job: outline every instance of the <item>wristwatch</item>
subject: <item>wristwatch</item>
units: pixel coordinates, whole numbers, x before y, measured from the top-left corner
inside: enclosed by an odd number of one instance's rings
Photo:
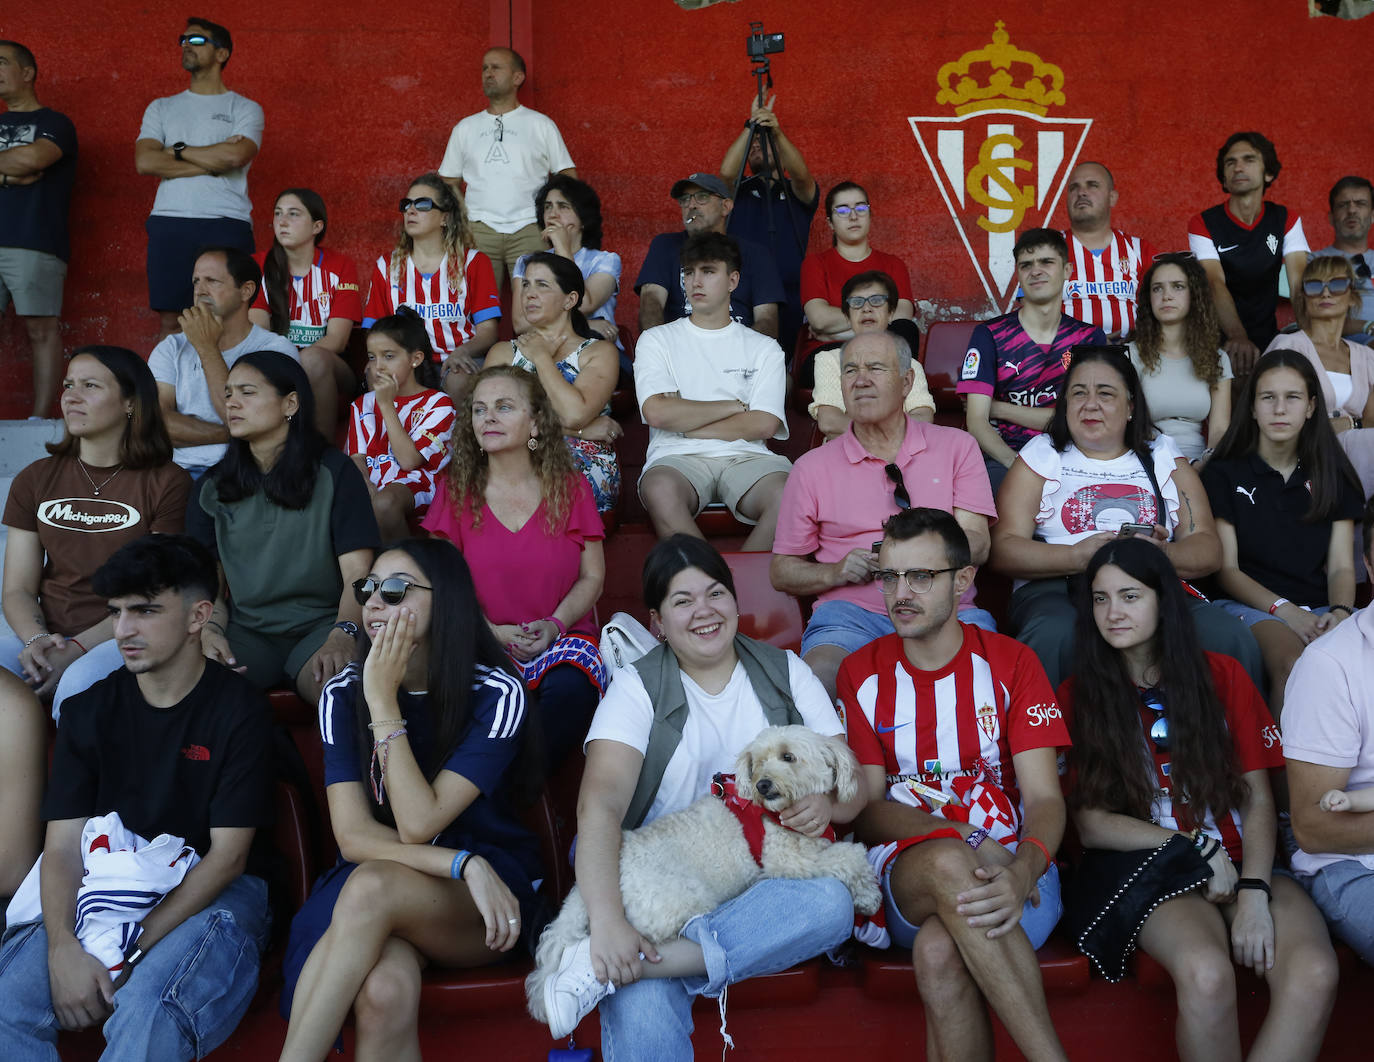
[[[356,638],[360,630],[359,626],[351,621],[340,621],[333,625],[333,629],[341,630],[352,638]]]
[[[185,142],[179,141],[172,145],[174,156],[178,161],[183,161],[182,153],[186,146]]]

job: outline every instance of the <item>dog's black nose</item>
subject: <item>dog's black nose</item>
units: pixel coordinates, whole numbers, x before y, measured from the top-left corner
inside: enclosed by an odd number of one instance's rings
[[[758,780],[755,784],[755,788],[763,797],[770,797],[774,795],[776,791],[776,786],[769,778],[765,777]]]

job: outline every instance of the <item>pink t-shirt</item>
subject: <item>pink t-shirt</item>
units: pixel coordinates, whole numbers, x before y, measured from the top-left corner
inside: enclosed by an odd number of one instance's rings
[[[586,479],[575,475],[570,509],[561,531],[550,535],[546,529],[544,501],[518,531],[507,528],[483,503],[480,526],[474,527],[470,509],[458,514],[446,489],[439,489],[422,527],[453,542],[462,552],[472,572],[476,593],[486,618],[494,624],[515,624],[550,617],[577,580],[584,543],[604,539],[604,527]],[[596,632],[590,612],[568,628],[585,633]]]
[[[836,562],[855,549],[867,550],[882,538],[883,521],[899,511],[892,484],[885,471],[886,462],[866,451],[850,427],[844,434],[799,458],[787,480],[778,518],[774,547],[775,554],[810,556],[822,563]],[[952,511],[957,508],[996,519],[996,509],[984,461],[974,437],[958,429],[920,422],[907,418],[907,429],[896,460],[913,505]],[[847,601],[873,612],[886,613],[880,586],[875,582],[837,586],[818,595],[820,601]],[[960,604],[969,606],[975,594],[971,585]]]
[[[1328,767],[1349,769],[1346,791],[1374,787],[1374,607],[1366,607],[1309,645],[1292,668],[1286,688],[1282,725],[1284,754],[1288,758]],[[1374,871],[1374,854],[1355,855],[1314,853],[1298,850],[1292,855],[1292,870],[1301,875],[1310,875],[1326,865],[1344,859],[1358,860],[1367,870]]]

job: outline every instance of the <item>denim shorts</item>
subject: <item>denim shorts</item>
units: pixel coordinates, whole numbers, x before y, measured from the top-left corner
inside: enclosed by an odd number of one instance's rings
[[[1033,906],[1029,900],[1025,902],[1019,924],[1026,934],[1032,947],[1037,950],[1043,945],[1058,922],[1063,912],[1058,865],[1052,863],[1036,882],[1040,895],[1039,907]],[[881,878],[887,927],[895,947],[910,949],[919,930],[903,917],[891,894],[890,883],[891,865]]]
[[[1237,618],[1248,627],[1252,627],[1258,623],[1269,620],[1283,621],[1282,617],[1270,614],[1263,610],[1252,607],[1231,599],[1214,599],[1213,603],[1229,614]],[[1330,611],[1330,606],[1321,606],[1307,609],[1314,615],[1322,615]]]

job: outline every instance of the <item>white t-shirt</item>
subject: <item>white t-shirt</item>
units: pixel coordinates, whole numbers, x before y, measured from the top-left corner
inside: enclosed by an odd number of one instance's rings
[[[705,329],[694,324],[692,318],[685,317],[642,333],[636,347],[634,370],[635,388],[641,411],[648,397],[675,392],[682,398],[697,401],[741,400],[752,410],[772,413],[781,423],[773,438],[784,440],[789,438],[785,410],[786,373],[783,353],[776,341],[734,321],[719,329]],[[682,434],[651,427],[645,469],[664,456],[731,457],[769,454],[768,448],[762,440],[713,440],[688,438]]]
[[[264,127],[264,112],[258,104],[232,91],[218,94],[198,94],[187,90],[174,96],[156,99],[146,107],[138,139],[153,139],[167,147],[180,141],[191,147],[208,146],[222,142],[232,135],[242,135],[261,147]],[[251,222],[251,204],[247,194],[247,177],[251,162],[242,167],[216,175],[163,179],[159,182],[152,215],[195,218],[230,218]]]
[[[150,353],[148,364],[156,382],[175,386],[177,412],[216,424],[223,423],[211,399],[200,357],[183,333],[177,332],[165,337]],[[299,362],[299,351],[288,339],[252,324],[248,334],[239,344],[221,352],[226,364],[231,368],[237,359],[245,354],[262,350],[278,351]],[[183,468],[194,471],[207,468],[217,463],[225,452],[226,444],[205,444],[175,448],[173,462]]]
[[[1171,537],[1178,520],[1179,496],[1173,477],[1180,451],[1169,435],[1159,435],[1151,443],[1155,474],[1168,512],[1160,517],[1150,479],[1137,456],[1131,450],[1108,462],[1087,457],[1071,442],[1062,454],[1054,450],[1048,433],[1035,436],[1018,454],[1035,473],[1046,480],[1036,521],[1038,537],[1051,544],[1072,544],[1099,532],[1117,532],[1124,523],[1160,524],[1169,529]]]
[[[533,197],[550,175],[575,166],[554,121],[538,112],[522,106],[500,116],[484,111],[465,117],[453,128],[438,172],[446,178],[466,181],[466,203],[470,219],[482,222],[501,233],[512,233],[537,221]]]
[[[682,679],[689,710],[681,741],[667,765],[658,791],[644,821],[681,809],[708,793],[711,781],[716,772],[733,773],[740,751],[770,724],[741,662],[720,694],[709,695],[684,673]],[[655,710],[636,668],[616,668],[612,681],[595,714],[585,742],[612,739],[644,753],[647,749]],[[823,735],[843,735],[843,726],[822,684],[794,652],[787,651],[790,689],[795,705],[807,727]]]

